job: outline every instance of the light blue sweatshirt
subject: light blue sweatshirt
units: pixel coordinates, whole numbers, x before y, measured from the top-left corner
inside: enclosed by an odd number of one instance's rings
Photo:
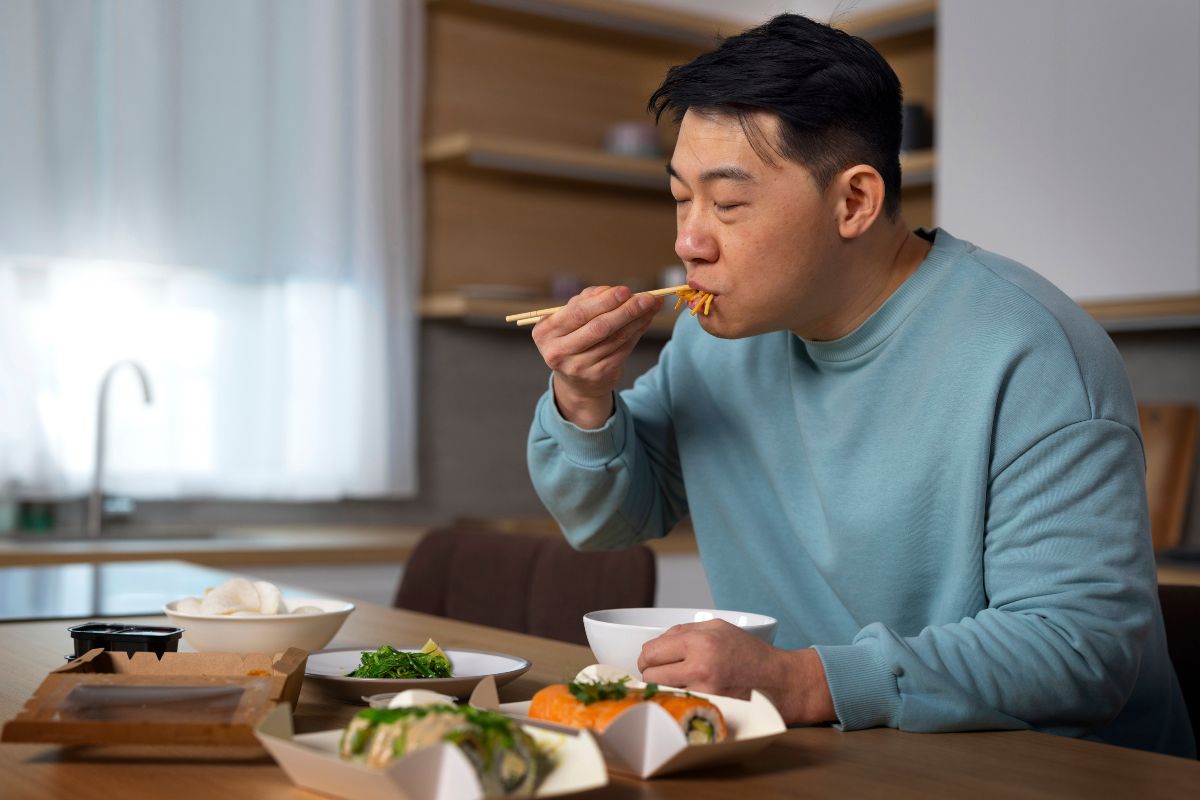
[[[618,397],[615,414],[598,430],[584,430],[562,419],[549,391],[537,407],[527,450],[533,485],[574,546],[582,549],[614,549],[664,535],[689,512],[715,602],[721,608],[766,613],[780,620],[775,645],[790,649],[814,647],[822,660],[840,724],[846,731],[880,725],[927,732],[1027,728],[1193,757],[1195,746],[1177,681],[1167,655],[1149,535],[1142,448],[1136,408],[1119,355],[1101,327],[1036,272],[939,231],[927,260],[866,322],[838,341],[810,342],[785,331],[730,341],[711,337],[684,314],[655,366]]]

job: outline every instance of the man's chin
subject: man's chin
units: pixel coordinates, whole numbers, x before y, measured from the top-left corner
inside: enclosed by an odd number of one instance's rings
[[[755,335],[756,331],[746,330],[740,326],[729,325],[726,320],[719,317],[697,315],[698,323],[705,332],[715,337],[725,339],[737,339]]]
[[[760,336],[764,333],[771,333],[775,331],[784,330],[784,327],[773,327],[769,325],[764,325],[761,320],[755,320],[748,324],[738,324],[734,323],[724,315],[713,314],[706,317],[696,313],[696,319],[705,333],[720,339],[742,339],[752,336]]]

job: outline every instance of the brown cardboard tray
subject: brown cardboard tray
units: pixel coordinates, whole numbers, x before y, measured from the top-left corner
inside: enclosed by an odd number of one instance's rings
[[[152,652],[127,653],[95,649],[49,673],[18,714],[4,725],[0,741],[56,743],[75,745],[163,745],[258,746],[254,731],[260,721],[281,702],[296,707],[308,652],[295,648],[276,654],[199,653],[166,652],[160,659]]]

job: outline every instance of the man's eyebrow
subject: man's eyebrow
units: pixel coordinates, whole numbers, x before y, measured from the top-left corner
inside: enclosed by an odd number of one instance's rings
[[[713,168],[702,172],[699,179],[701,183],[707,183],[718,180],[729,180],[741,183],[752,183],[756,182],[755,176],[746,170],[735,166],[730,165]],[[678,180],[683,181],[670,162],[666,164],[666,171],[668,175]]]

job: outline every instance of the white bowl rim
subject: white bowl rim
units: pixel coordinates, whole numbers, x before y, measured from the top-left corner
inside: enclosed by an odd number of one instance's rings
[[[163,604],[163,613],[168,616],[176,616],[183,619],[220,621],[227,622],[300,620],[322,618],[334,615],[348,614],[356,608],[355,603],[334,598],[292,598],[299,604],[308,604],[323,603],[338,604],[343,607],[325,610],[318,613],[294,614],[262,614],[254,616],[242,616],[207,614],[196,614],[179,611],[175,607],[183,598]]]
[[[749,622],[743,626],[738,626],[744,629],[766,627],[778,624],[778,620],[772,616],[756,612],[751,612],[723,609],[707,609],[695,607],[630,607],[626,608],[602,609],[584,613],[583,618],[586,623],[624,628],[644,630],[659,630],[670,627],[674,624],[686,624],[685,622],[673,623],[669,625],[653,625],[624,622],[617,622],[598,618],[592,615],[629,611],[652,611],[697,613],[702,612],[727,614],[761,618],[761,622]]]

